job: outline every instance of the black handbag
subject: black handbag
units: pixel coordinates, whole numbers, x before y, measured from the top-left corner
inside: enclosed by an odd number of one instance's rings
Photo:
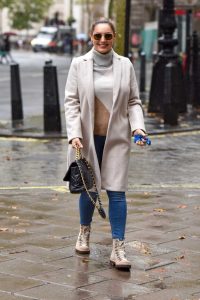
[[[99,213],[102,218],[106,218],[106,215],[104,210],[102,204],[96,185],[94,176],[92,168],[87,160],[82,156],[81,151],[80,149],[76,149],[76,158],[74,162],[72,162],[67,171],[63,179],[63,181],[65,181],[69,182],[69,188],[70,192],[75,194],[78,193],[85,191],[87,192],[88,196],[93,204],[97,209]],[[92,189],[95,191],[88,191]],[[97,199],[98,205],[96,202]]]
[[[80,167],[81,168],[85,183],[86,186],[88,190],[92,189],[93,185],[93,182],[90,171],[89,170],[89,166],[85,158],[80,158],[77,164],[77,160],[73,162],[72,162],[66,174],[63,179],[64,181],[68,181],[69,183],[69,188],[70,192],[75,194],[78,193],[85,191],[85,187],[83,182],[79,168]],[[79,163],[79,167],[78,165]]]

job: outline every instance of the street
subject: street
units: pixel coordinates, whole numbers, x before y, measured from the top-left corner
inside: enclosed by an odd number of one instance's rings
[[[200,190],[198,157],[200,157],[199,144],[200,135],[199,131],[152,136],[152,146],[141,149],[133,143],[130,164],[129,190],[127,194],[128,206],[128,213],[126,242],[127,254],[133,265],[130,273],[117,271],[109,265],[109,257],[111,249],[110,229],[108,220],[103,221],[95,212],[91,238],[91,256],[82,256],[75,254],[74,250],[79,224],[77,195],[70,195],[62,179],[66,169],[66,159],[67,141],[63,139],[46,139],[0,138],[1,154],[0,218],[1,222],[0,229],[1,242],[0,249],[0,298],[4,300],[31,299],[65,300],[94,299],[98,300],[129,299],[196,300],[200,299],[200,231],[199,204]],[[108,207],[106,195],[102,193],[104,205],[107,211]]]
[[[199,200],[200,196],[199,159],[200,120],[198,112],[180,115],[178,127],[164,126],[159,116],[148,116],[145,103],[145,119],[146,127],[152,141],[152,145],[141,148],[132,143],[129,171],[129,187],[127,195],[128,213],[126,236],[127,255],[132,264],[131,272],[117,271],[110,266],[109,261],[112,243],[108,218],[103,221],[95,211],[91,237],[91,254],[84,257],[75,253],[74,249],[79,229],[78,204],[77,195],[71,195],[62,179],[66,171],[67,141],[63,108],[64,90],[68,69],[71,61],[70,57],[20,51],[13,51],[13,56],[20,65],[20,70],[24,115],[24,126],[19,130],[13,130],[11,124],[10,83],[10,66],[0,65],[1,76],[0,81],[1,96],[0,101],[0,145],[1,149],[0,160],[1,177],[0,190],[0,300],[21,300],[25,299],[40,300],[82,300],[192,300],[200,300],[200,235]],[[43,65],[50,58],[57,67],[60,104],[62,116],[62,134],[53,137],[43,132]],[[151,77],[151,64],[147,66],[147,93],[149,89]],[[108,216],[108,202],[106,193],[102,191],[102,200]],[[137,78],[139,78],[139,63],[135,64]]]
[[[43,114],[43,68],[45,64],[45,61],[52,60],[54,65],[57,67],[58,82],[60,103],[61,110],[63,109],[64,89],[66,81],[68,70],[71,60],[70,56],[50,54],[44,52],[34,53],[30,51],[12,51],[12,55],[15,60],[19,65],[20,71],[21,86],[24,115],[25,123],[27,119],[27,126],[34,124],[34,127],[39,121],[39,126],[41,126],[41,118]],[[5,64],[0,66],[0,88],[1,92],[0,103],[1,107],[0,114],[0,122],[8,126],[8,124],[11,120],[11,111],[10,80],[10,66]]]
[[[21,86],[24,118],[24,129],[31,129],[33,133],[34,130],[41,131],[43,130],[43,107],[44,103],[43,88],[43,68],[45,64],[45,61],[52,60],[53,64],[57,67],[58,85],[59,90],[60,108],[62,115],[62,131],[65,132],[65,124],[63,111],[64,95],[64,90],[68,71],[71,61],[71,57],[68,55],[56,55],[43,52],[35,53],[31,51],[16,51],[12,51],[12,56],[19,65],[20,71]],[[2,65],[0,63],[0,92],[1,90],[0,103],[1,107],[0,114],[0,128],[6,130],[11,130],[11,104],[10,81],[10,66],[6,64]],[[147,67],[147,90],[149,89],[150,83],[151,68]],[[136,74],[139,81],[139,70],[138,63],[136,63]]]

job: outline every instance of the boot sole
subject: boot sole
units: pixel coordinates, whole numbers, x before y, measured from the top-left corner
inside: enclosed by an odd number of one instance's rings
[[[130,270],[131,269],[131,265],[116,265],[116,263],[112,261],[110,261],[110,264],[114,267],[119,270]]]
[[[83,251],[75,249],[76,253],[81,254],[90,254],[90,250],[87,250]]]

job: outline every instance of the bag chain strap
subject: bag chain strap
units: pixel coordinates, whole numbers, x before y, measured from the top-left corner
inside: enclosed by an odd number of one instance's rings
[[[79,148],[76,148],[76,160],[81,176],[81,178],[83,182],[83,184],[88,196],[95,207],[99,210],[101,209],[102,205],[102,204],[97,188],[94,177],[93,171],[90,165],[86,159],[84,159],[86,163],[92,177],[94,189],[95,189],[95,193],[97,194],[97,199],[99,203],[99,205],[97,204],[96,203],[90,194],[90,193],[87,188],[82,171],[81,167],[78,160],[82,158],[81,151]]]

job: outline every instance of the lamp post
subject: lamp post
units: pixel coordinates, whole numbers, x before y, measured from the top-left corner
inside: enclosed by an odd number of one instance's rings
[[[124,42],[124,55],[125,57],[129,57],[129,39],[130,23],[130,18],[131,4],[131,0],[126,0],[125,5],[125,25]]]
[[[162,36],[158,40],[160,47],[161,51],[159,52],[158,59],[153,68],[152,80],[151,85],[149,104],[148,111],[158,113],[163,113],[164,117],[164,124],[176,125],[178,122],[178,112],[186,112],[186,100],[184,88],[182,68],[177,55],[174,50],[174,47],[178,44],[178,40],[173,37],[174,32],[176,28],[176,22],[174,14],[174,0],[163,0],[163,8],[161,11],[160,23],[160,27],[162,32]]]

